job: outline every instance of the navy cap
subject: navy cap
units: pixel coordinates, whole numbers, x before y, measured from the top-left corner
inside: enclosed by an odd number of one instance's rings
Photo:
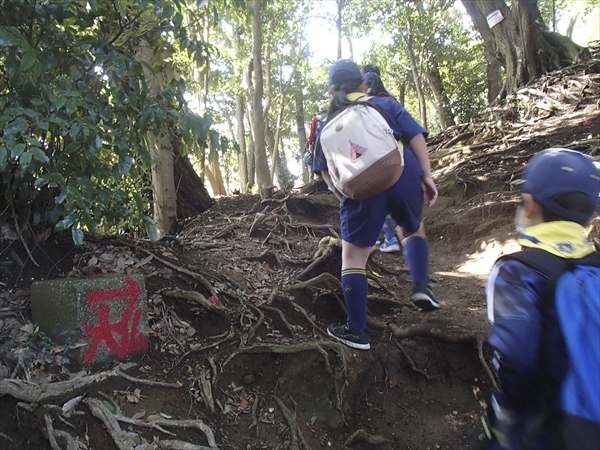
[[[346,81],[358,80],[362,79],[360,70],[357,64],[353,61],[349,59],[339,59],[330,67],[329,72],[329,84],[332,85],[342,83]]]
[[[584,223],[592,217],[599,204],[600,186],[600,171],[591,157],[578,151],[559,148],[551,148],[536,154],[524,168],[522,190],[532,195],[535,200],[551,212],[564,219],[580,223]],[[558,196],[574,192],[582,193],[589,197],[591,207],[589,211],[582,212],[569,210],[555,201]]]

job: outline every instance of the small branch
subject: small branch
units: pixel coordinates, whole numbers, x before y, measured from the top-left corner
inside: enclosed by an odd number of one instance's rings
[[[37,267],[39,267],[39,265],[35,259],[32,255],[20,231],[17,219],[15,217],[14,221],[15,225],[15,230],[28,256],[32,263]],[[13,211],[13,215],[15,212],[14,207],[15,206],[11,204]]]

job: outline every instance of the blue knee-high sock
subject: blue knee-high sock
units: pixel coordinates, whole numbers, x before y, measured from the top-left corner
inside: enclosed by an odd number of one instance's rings
[[[345,302],[348,314],[348,321],[353,331],[360,331],[366,329],[366,311],[368,286],[366,273],[364,269],[347,269],[342,271],[341,280]]]
[[[413,284],[422,283],[428,284],[429,245],[427,240],[420,236],[415,236],[408,239],[403,243],[402,248],[404,257],[409,268]]]
[[[387,216],[383,226],[384,233],[385,235],[385,239],[389,241],[390,240],[395,237],[396,237],[395,232],[395,225],[396,225],[393,219],[389,216]]]

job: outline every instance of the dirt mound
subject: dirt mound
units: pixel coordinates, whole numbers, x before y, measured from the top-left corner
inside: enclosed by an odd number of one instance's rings
[[[384,254],[375,249],[369,261],[369,324],[373,349],[367,352],[352,350],[330,340],[324,331],[329,323],[346,320],[339,280],[340,270],[338,203],[330,193],[309,189],[262,202],[257,196],[237,196],[219,199],[211,209],[179,224],[178,233],[155,244],[122,238],[88,239],[82,248],[74,248],[69,239],[57,236],[39,246],[24,246],[15,231],[4,226],[1,244],[0,345],[0,440],[4,449],[31,449],[60,448],[178,448],[285,449],[289,448],[476,449],[481,445],[479,416],[490,385],[483,340],[487,332],[484,285],[491,264],[501,254],[516,249],[512,224],[517,195],[512,183],[531,154],[549,146],[575,147],[595,155],[600,149],[600,61],[593,60],[581,66],[550,75],[518,93],[505,107],[491,108],[471,123],[457,126],[430,140],[432,166],[442,197],[425,215],[431,250],[431,286],[444,304],[441,312],[423,313],[411,305],[409,272],[400,254]],[[144,273],[149,305],[151,352],[130,360],[135,366],[100,367],[81,372],[70,363],[68,346],[52,343],[29,322],[28,290],[32,280],[87,275],[90,265],[102,273]]]

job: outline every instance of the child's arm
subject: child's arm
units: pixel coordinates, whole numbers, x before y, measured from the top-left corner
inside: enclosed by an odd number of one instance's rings
[[[488,341],[494,352],[494,369],[500,382],[501,395],[498,402],[506,406],[517,410],[527,405],[534,393],[536,387],[540,345],[542,330],[542,317],[539,309],[540,299],[538,293],[542,280],[541,275],[518,261],[507,260],[496,263],[492,270],[486,291],[488,306],[488,316],[493,325]]]

